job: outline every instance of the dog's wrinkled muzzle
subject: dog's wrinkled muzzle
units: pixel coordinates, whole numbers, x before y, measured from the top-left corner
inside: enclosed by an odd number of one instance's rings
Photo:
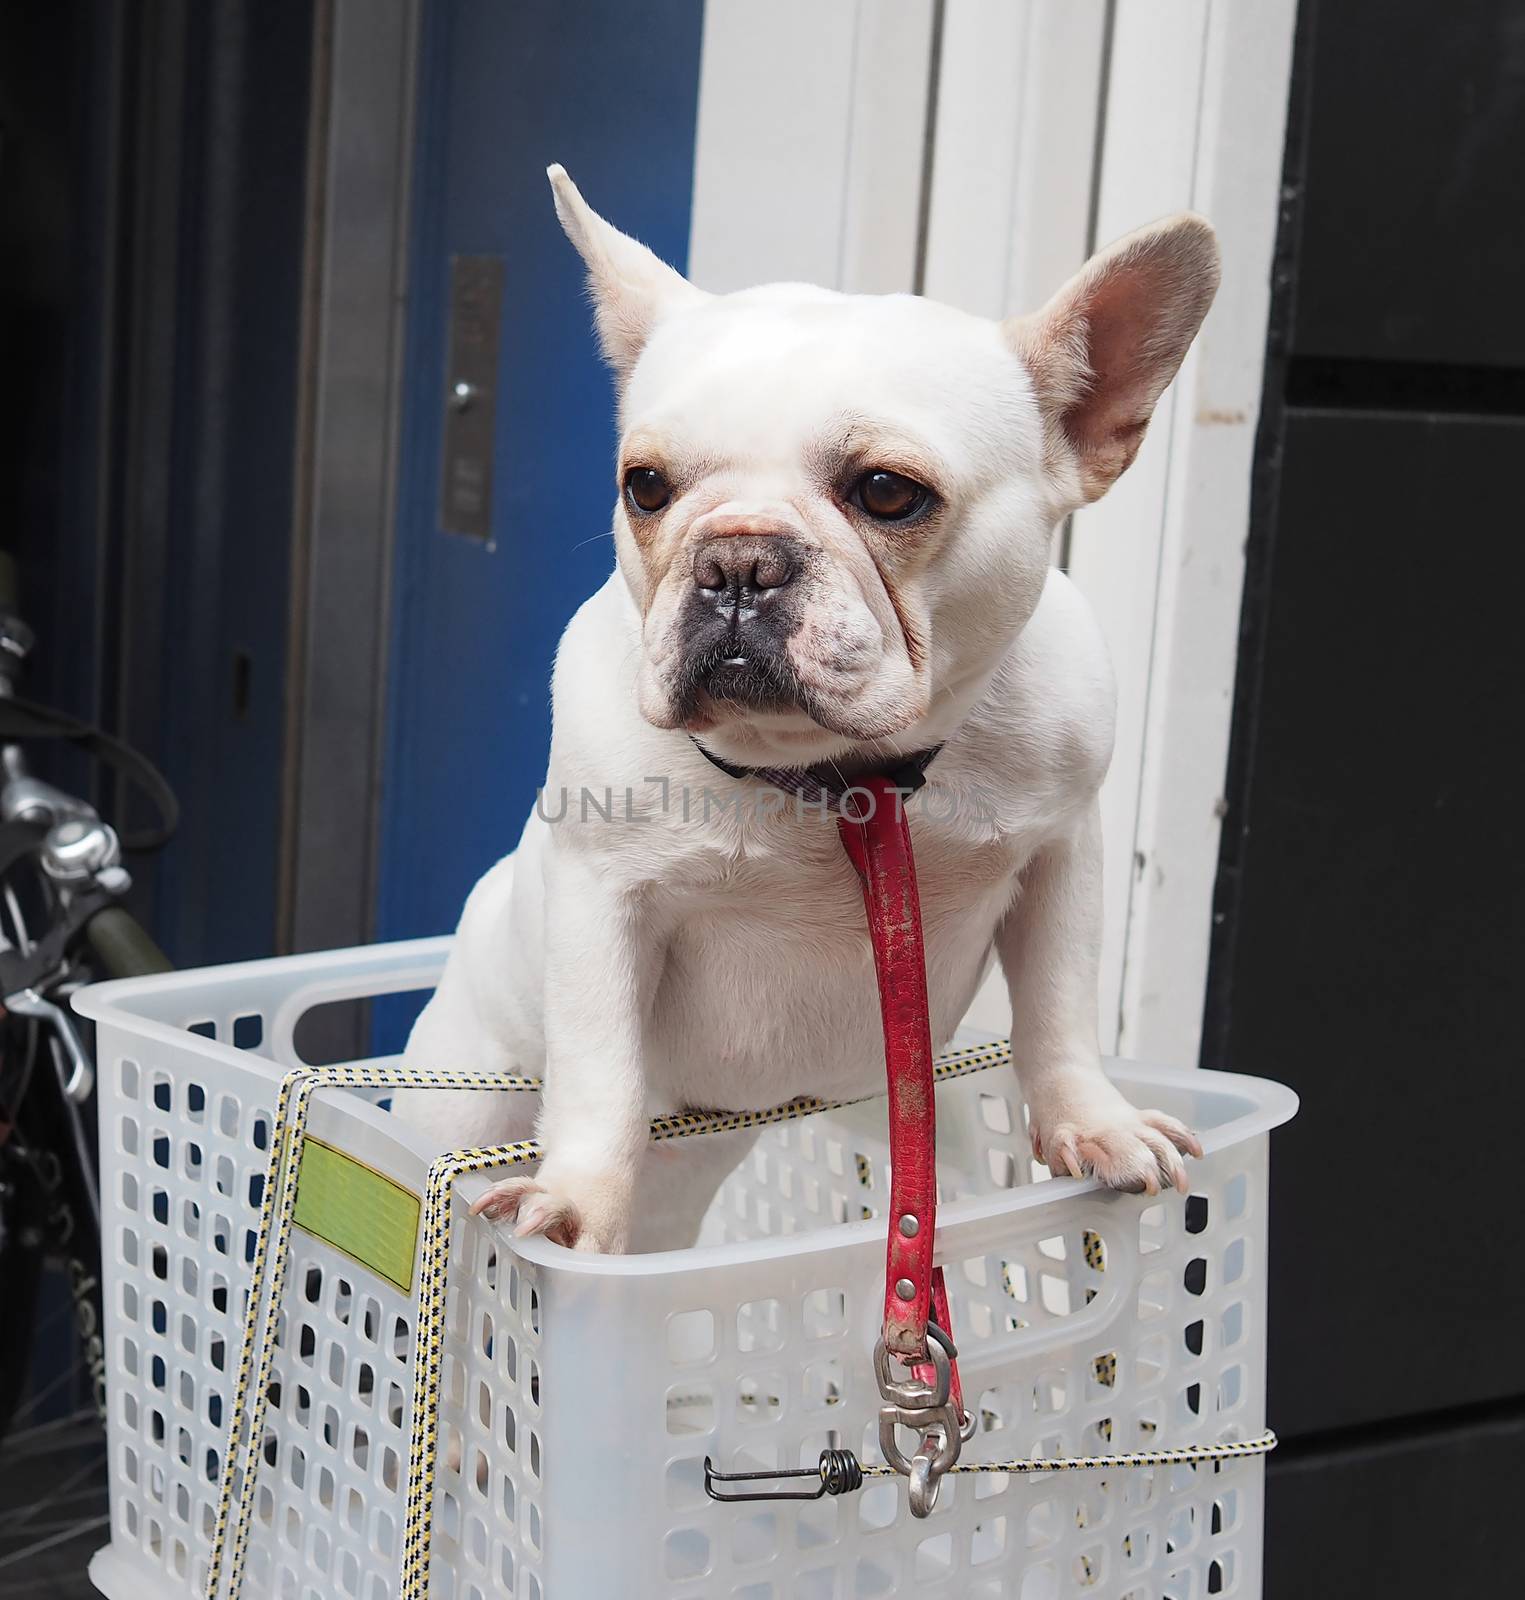
[[[715,700],[764,710],[799,705],[799,687],[785,648],[803,620],[797,581],[808,561],[804,546],[785,534],[715,535],[698,544],[691,557],[692,586],[685,598],[680,620],[684,660],[680,683],[680,700],[690,707],[701,693]]]

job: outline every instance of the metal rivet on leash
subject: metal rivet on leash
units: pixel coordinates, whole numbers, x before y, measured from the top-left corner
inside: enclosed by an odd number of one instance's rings
[[[918,1234],[920,1226],[919,1220],[915,1215],[908,1214],[901,1217],[899,1224],[899,1231],[905,1238],[913,1238]]]
[[[896,1284],[896,1292],[899,1298],[906,1301],[910,1301],[914,1299],[916,1292],[916,1285],[908,1278],[900,1278]]]

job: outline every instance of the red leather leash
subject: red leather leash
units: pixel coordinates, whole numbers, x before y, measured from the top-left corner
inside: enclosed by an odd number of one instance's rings
[[[888,1089],[891,1166],[883,1334],[884,1349],[911,1368],[914,1379],[927,1388],[936,1388],[935,1368],[928,1342],[929,1320],[949,1355],[949,1393],[956,1416],[962,1418],[962,1401],[942,1270],[933,1265],[937,1187],[934,1078],[923,938],[916,874],[904,790],[884,776],[864,778],[844,795],[838,825],[843,846],[859,877],[864,899],[880,997]]]
[[[880,1394],[879,1443],[886,1462],[909,1478],[909,1506],[918,1518],[931,1513],[942,1475],[954,1465],[972,1425],[964,1410],[943,1272],[933,1264],[937,1187],[934,1077],[923,937],[915,867],[905,800],[920,787],[940,744],[905,758],[894,772],[863,777],[848,787],[816,769],[748,768],[729,763],[693,740],[701,756],[732,778],[760,780],[806,804],[836,811],[841,842],[860,879],[879,988],[888,1089],[891,1173],[883,1324],[873,1359]],[[909,1456],[900,1445],[899,1429],[913,1432],[918,1442]],[[706,1491],[718,1479],[706,1461]]]

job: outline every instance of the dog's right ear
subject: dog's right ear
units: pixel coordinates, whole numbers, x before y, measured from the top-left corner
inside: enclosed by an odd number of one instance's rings
[[[564,169],[558,164],[547,169],[559,221],[587,267],[597,329],[604,356],[621,380],[627,377],[657,323],[672,310],[702,302],[707,296],[642,244],[619,231],[589,207]]]

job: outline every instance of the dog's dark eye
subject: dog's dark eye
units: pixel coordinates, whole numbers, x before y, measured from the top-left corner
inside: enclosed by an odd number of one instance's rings
[[[929,503],[932,492],[916,481],[893,471],[874,469],[863,474],[854,485],[849,498],[870,516],[882,521],[903,521],[915,515]]]
[[[666,479],[658,470],[650,468],[634,468],[626,474],[624,486],[627,499],[634,509],[645,516],[660,510],[668,504],[671,498],[671,489]]]

